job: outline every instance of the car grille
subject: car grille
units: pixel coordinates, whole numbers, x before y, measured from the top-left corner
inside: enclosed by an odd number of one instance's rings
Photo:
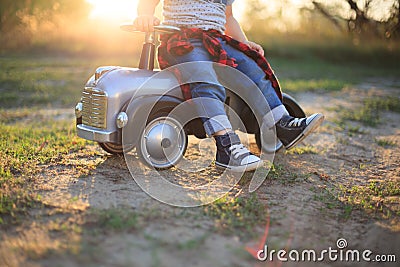
[[[82,94],[82,123],[86,125],[98,128],[106,128],[107,99],[107,95],[104,91],[89,87],[86,87]]]

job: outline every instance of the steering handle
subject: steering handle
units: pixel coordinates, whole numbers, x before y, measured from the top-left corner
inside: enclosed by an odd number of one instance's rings
[[[174,26],[166,25],[156,25],[158,26],[153,26],[154,30],[154,32],[163,33],[174,33],[179,32],[182,30],[179,28]],[[141,32],[145,32],[137,30],[133,24],[124,24],[120,26],[121,29],[125,31],[134,33]],[[148,33],[150,32],[146,32],[144,33]]]
[[[180,28],[172,26],[166,25],[159,25],[152,27],[155,29],[152,31],[141,31],[137,30],[133,24],[124,24],[120,26],[122,30],[133,33],[144,32],[145,36],[142,50],[139,63],[139,69],[152,70],[154,69],[155,45],[154,38],[155,40],[155,33],[176,33],[181,31]]]

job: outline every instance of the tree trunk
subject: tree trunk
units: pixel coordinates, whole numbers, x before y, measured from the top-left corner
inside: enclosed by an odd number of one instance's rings
[[[325,17],[330,21],[332,22],[334,26],[342,32],[345,32],[344,28],[340,25],[339,21],[326,10],[325,9],[321,4],[315,1],[312,1],[312,3],[316,9],[317,10]]]

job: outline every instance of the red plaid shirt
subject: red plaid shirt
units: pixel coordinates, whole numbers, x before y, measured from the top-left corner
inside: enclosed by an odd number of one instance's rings
[[[171,65],[164,57],[164,53],[169,53],[175,56],[183,55],[192,51],[194,48],[188,39],[193,38],[202,39],[205,48],[210,54],[215,62],[233,67],[236,67],[235,59],[228,56],[227,52],[223,49],[220,42],[217,38],[220,38],[225,41],[229,45],[242,52],[255,61],[265,73],[267,79],[269,79],[279,98],[282,99],[282,95],[279,83],[270,65],[266,59],[256,51],[252,49],[247,45],[236,40],[229,36],[222,34],[216,30],[210,30],[206,31],[195,28],[185,28],[180,32],[170,35],[161,35],[161,44],[159,47],[158,60],[160,68],[163,69],[170,67]],[[181,88],[183,95],[186,100],[191,98],[190,85],[188,84],[182,84]],[[179,73],[175,72],[175,73],[179,82]]]

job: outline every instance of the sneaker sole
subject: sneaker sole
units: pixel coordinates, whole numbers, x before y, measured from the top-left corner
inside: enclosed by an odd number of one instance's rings
[[[292,148],[302,141],[317,128],[319,127],[324,120],[324,115],[320,114],[318,114],[310,123],[306,129],[294,140],[288,145],[285,147],[287,151],[288,150]]]
[[[221,168],[234,172],[244,172],[251,171],[255,170],[262,165],[262,160],[245,165],[241,166],[231,166],[215,162],[215,165],[220,168]]]

